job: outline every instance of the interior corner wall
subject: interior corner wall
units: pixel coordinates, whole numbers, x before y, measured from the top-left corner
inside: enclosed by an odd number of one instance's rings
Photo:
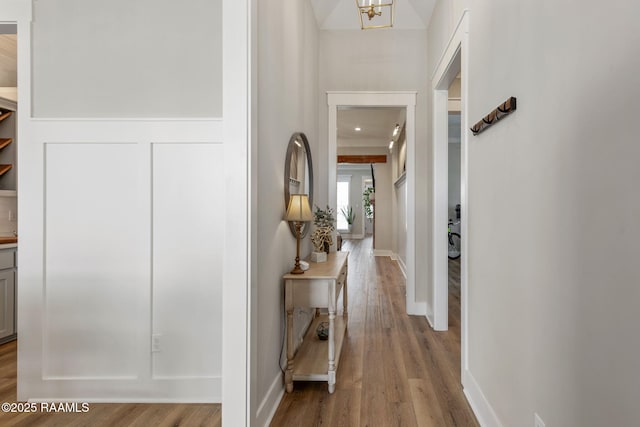
[[[258,3],[258,136],[257,225],[258,266],[253,275],[257,278],[257,331],[251,332],[257,336],[257,347],[252,355],[256,363],[256,411],[254,415],[256,425],[264,425],[269,419],[283,391],[282,373],[279,367],[284,330],[283,274],[291,270],[296,250],[296,241],[283,217],[285,212],[284,199],[284,177],[285,157],[289,139],[294,132],[300,131],[306,134],[311,149],[314,173],[314,204],[320,206],[326,205],[326,191],[324,198],[317,189],[326,187],[326,182],[320,177],[323,166],[318,160],[320,153],[326,152],[326,143],[318,139],[318,31],[311,4],[306,1],[279,0],[268,4]],[[301,259],[312,251],[308,234],[301,244]],[[304,325],[304,313],[296,313],[296,325]]]
[[[327,141],[328,117],[326,91],[417,91],[416,116],[416,177],[415,212],[410,214],[419,215],[425,221],[416,221],[416,235],[422,237],[416,240],[415,256],[416,262],[416,301],[425,301],[427,296],[428,266],[430,255],[428,244],[430,240],[430,211],[427,204],[430,194],[428,168],[422,166],[430,164],[427,141],[428,131],[426,120],[430,111],[428,105],[427,40],[427,30],[364,31],[360,30],[322,30],[320,34],[320,117],[319,134],[322,141]],[[328,160],[325,153],[321,160],[320,169],[322,171],[321,182],[327,182]],[[392,250],[391,238],[387,249]]]
[[[640,174],[636,124],[640,109],[640,56],[630,54],[640,43],[640,28],[636,24],[640,5],[632,1],[614,0],[606,4],[593,0],[582,1],[578,6],[569,2],[509,2],[490,0],[471,3],[468,91],[469,122],[477,121],[510,96],[517,97],[518,111],[477,136],[469,136],[468,322],[469,371],[497,418],[486,425],[531,426],[536,412],[547,425],[589,427],[637,424],[637,403],[640,399],[640,368],[637,356],[640,352],[636,314],[640,308],[639,276],[635,261],[640,254],[640,198],[636,197]],[[443,9],[452,7],[444,0],[437,3],[433,28],[443,32],[429,41],[446,40],[453,30]],[[430,72],[443,49],[440,42],[430,54]]]
[[[222,113],[222,70],[220,58],[222,46],[221,0],[187,0],[179,2],[164,0],[113,0],[105,4],[80,0],[49,0],[45,1],[33,1],[33,113],[34,117],[98,117],[102,118],[147,117],[157,118],[178,117],[220,117]]]

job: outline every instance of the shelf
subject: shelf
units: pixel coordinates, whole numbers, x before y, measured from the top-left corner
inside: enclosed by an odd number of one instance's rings
[[[13,166],[14,165],[8,164],[0,164],[0,176],[1,176],[8,172]]]
[[[6,119],[11,116],[13,112],[11,110],[0,115],[0,122]]]
[[[13,142],[13,138],[0,138],[0,150],[4,148]],[[1,119],[1,115],[0,117]]]
[[[319,315],[311,324],[297,353],[294,358],[293,380],[316,381],[326,381],[328,378],[328,346],[329,340],[321,340],[317,337],[316,330],[320,322],[329,322],[328,315]],[[334,321],[335,333],[335,362],[337,371],[344,340],[346,332],[347,320],[342,314],[337,314]]]

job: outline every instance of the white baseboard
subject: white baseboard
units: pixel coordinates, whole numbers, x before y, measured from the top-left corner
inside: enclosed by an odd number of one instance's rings
[[[502,424],[496,414],[489,402],[484,395],[480,387],[469,370],[465,370],[462,375],[463,391],[479,423],[483,427],[502,427]]]
[[[427,312],[426,310],[427,306],[426,307],[426,302],[414,302],[406,306],[407,313],[408,315],[412,315],[425,316]]]
[[[434,328],[435,320],[433,315],[433,311],[429,309],[429,307],[428,306],[426,312],[425,316],[428,322],[429,326],[433,329],[436,329]]]
[[[378,249],[374,249],[373,251],[373,255],[376,256],[382,256],[391,257],[393,256],[393,252],[390,250]]]
[[[364,234],[352,234],[341,232],[340,231],[340,235],[344,238],[342,239],[349,239],[360,240],[365,238]]]
[[[280,403],[284,395],[285,389],[283,383],[283,378],[282,374],[278,374],[272,383],[266,395],[257,410],[255,421],[255,425],[268,427],[271,422]]]
[[[406,266],[402,259],[399,255],[394,253],[392,257],[392,260],[394,260],[397,262],[400,269],[403,274],[403,275],[406,281],[407,277],[407,275]]]

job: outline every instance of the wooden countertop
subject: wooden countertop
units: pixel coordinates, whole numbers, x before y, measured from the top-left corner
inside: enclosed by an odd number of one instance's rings
[[[18,240],[17,236],[4,236],[0,237],[0,244],[6,244],[17,243],[18,241]]]

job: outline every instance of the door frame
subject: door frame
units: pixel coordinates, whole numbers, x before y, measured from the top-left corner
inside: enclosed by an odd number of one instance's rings
[[[337,151],[337,114],[339,106],[377,107],[392,106],[406,108],[407,167],[407,255],[406,306],[407,314],[414,315],[426,315],[426,303],[416,301],[415,259],[415,220],[416,216],[415,191],[415,111],[417,91],[328,91],[327,95],[328,109],[328,203],[332,208],[336,208]]]
[[[434,330],[448,330],[448,267],[446,226],[448,218],[448,86],[461,71],[461,164],[460,172],[461,194],[461,217],[460,231],[462,239],[461,256],[461,368],[463,386],[468,375],[469,364],[468,349],[468,273],[469,255],[468,228],[469,208],[468,149],[469,128],[468,120],[469,53],[469,11],[465,9],[431,78],[433,94],[433,205],[432,241],[433,289],[433,318],[429,320]]]

